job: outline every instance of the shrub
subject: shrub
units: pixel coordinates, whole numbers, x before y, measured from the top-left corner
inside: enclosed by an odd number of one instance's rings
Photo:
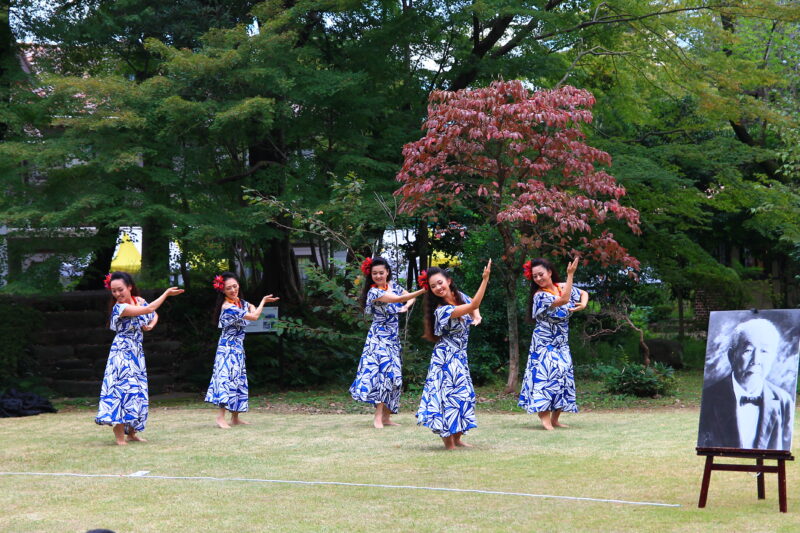
[[[685,367],[693,369],[703,369],[705,365],[706,349],[706,339],[695,339],[687,337],[681,341],[683,348],[683,358]]]
[[[674,390],[675,384],[674,369],[660,363],[656,363],[648,367],[639,364],[627,365],[619,370],[609,373],[605,380],[605,390],[610,393],[631,395],[639,397],[649,397],[669,394]]]
[[[609,364],[599,363],[595,363],[593,364],[588,364],[576,365],[574,368],[574,374],[576,378],[600,381],[605,381],[610,376],[620,372],[619,368]]]

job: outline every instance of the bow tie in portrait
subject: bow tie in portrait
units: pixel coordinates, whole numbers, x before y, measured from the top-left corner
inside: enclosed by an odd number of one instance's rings
[[[744,405],[749,403],[757,406],[761,406],[763,402],[762,396],[742,396],[739,402],[740,406],[744,406]]]

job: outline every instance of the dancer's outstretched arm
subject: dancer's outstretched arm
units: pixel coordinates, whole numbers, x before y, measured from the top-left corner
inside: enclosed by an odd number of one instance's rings
[[[490,258],[483,272],[481,284],[473,297],[471,302],[469,303],[456,306],[451,315],[451,318],[458,318],[477,310],[480,306],[482,300],[485,294],[486,287],[487,287],[490,275],[492,262]]]
[[[185,291],[176,287],[171,287],[156,299],[145,306],[139,306],[127,305],[119,315],[125,317],[139,316],[155,312],[164,302],[167,297],[181,294]]]
[[[425,293],[426,289],[423,288],[411,293],[405,293],[401,295],[397,295],[388,291],[381,297],[376,299],[376,301],[386,303],[403,303],[413,299]]]
[[[279,299],[278,297],[274,297],[270,294],[263,297],[258,307],[257,308],[250,304],[248,312],[242,317],[246,320],[253,321],[259,319],[266,303],[272,303],[278,301]]]

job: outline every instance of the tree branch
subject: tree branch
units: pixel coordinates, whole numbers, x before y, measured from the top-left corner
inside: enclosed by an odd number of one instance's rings
[[[222,184],[231,182],[239,180],[251,175],[260,169],[268,165],[281,166],[278,162],[268,161],[261,160],[252,166],[246,171],[242,173],[229,176],[216,180],[216,184]]]
[[[603,56],[621,56],[628,55],[630,52],[615,52],[598,45],[586,50],[579,52],[568,68],[563,76],[553,88],[558,89],[566,80],[579,61],[586,55]]]

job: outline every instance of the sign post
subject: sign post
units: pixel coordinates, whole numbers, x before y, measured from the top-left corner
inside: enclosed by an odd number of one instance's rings
[[[275,331],[274,323],[279,319],[279,307],[264,307],[261,316],[256,320],[249,322],[245,328],[246,334],[257,333],[274,333]]]

